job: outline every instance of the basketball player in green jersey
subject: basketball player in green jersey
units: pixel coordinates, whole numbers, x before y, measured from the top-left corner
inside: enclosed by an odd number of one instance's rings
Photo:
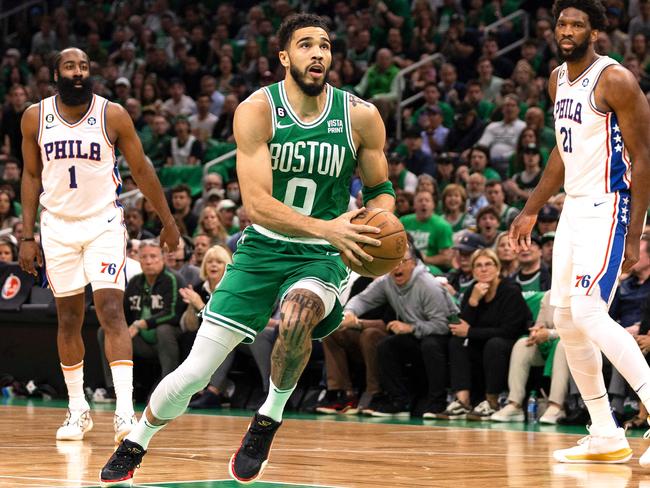
[[[243,232],[232,263],[202,313],[203,320],[190,355],[178,369],[164,378],[155,390],[139,423],[120,445],[101,472],[102,486],[129,486],[152,437],[164,425],[184,412],[192,395],[203,388],[231,350],[241,342],[252,342],[268,321],[275,301],[281,299],[280,333],[273,350],[270,394],[253,419],[238,451],[231,458],[228,469],[233,478],[246,484],[258,479],[266,465],[274,435],[281,424],[284,408],[310,356],[312,339],[323,338],[337,328],[343,316],[339,296],[350,274],[340,259],[342,253],[355,263],[372,259],[360,245],[380,245],[379,241],[362,233],[380,232],[377,228],[349,222],[361,211],[347,212],[350,179],[357,165],[363,182],[364,205],[393,210],[394,196],[384,153],[385,129],[376,107],[325,83],[332,59],[327,25],[318,15],[300,14],[286,18],[278,33],[282,48],[278,58],[286,69],[285,81],[258,90],[240,105],[235,113],[234,130],[237,147],[237,170],[244,204],[253,224]]]

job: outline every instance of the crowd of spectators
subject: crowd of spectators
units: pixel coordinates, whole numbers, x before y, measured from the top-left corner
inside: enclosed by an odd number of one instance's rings
[[[529,368],[546,364],[546,375],[552,378],[546,422],[555,423],[572,404],[572,414],[581,409],[562,358],[548,303],[554,234],[565,195],[555,195],[541,211],[531,249],[517,254],[509,247],[505,232],[538,182],[555,140],[552,107],[547,92],[548,75],[559,64],[549,1],[498,0],[268,1],[263,3],[165,0],[114,2],[102,0],[72,0],[32,6],[3,40],[0,70],[0,262],[15,261],[21,232],[20,179],[22,164],[20,120],[26,107],[54,94],[52,62],[58,50],[75,45],[90,56],[94,92],[127,108],[149,159],[165,182],[170,206],[184,237],[176,253],[164,253],[155,240],[162,226],[120,159],[128,233],[129,279],[125,301],[136,357],[158,358],[164,374],[175,367],[200,323],[196,316],[218,282],[244,228],[250,223],[241,200],[235,167],[229,160],[203,175],[205,163],[234,148],[233,117],[237,105],[258,88],[283,80],[285,73],[278,60],[277,26],[293,11],[310,11],[330,19],[333,60],[328,83],[375,103],[386,125],[389,177],[396,191],[396,212],[412,238],[409,253],[394,272],[375,281],[358,279],[340,330],[323,341],[328,392],[316,408],[322,412],[403,415],[414,410],[417,395],[425,399],[424,417],[521,420]],[[650,0],[606,0],[608,28],[599,33],[596,50],[621,62],[635,75],[642,89],[650,95]],[[645,253],[620,288],[611,314],[636,337],[644,353],[650,350],[649,321],[644,317],[650,261]],[[269,355],[278,327],[274,317],[257,345],[242,347],[254,357],[262,375],[262,388],[268,388]],[[231,361],[226,360],[194,407],[219,406]],[[626,392],[614,372],[610,390],[621,415]],[[200,172],[200,185],[185,185],[187,173],[173,171],[191,167]],[[358,204],[361,185],[357,176],[350,184],[350,208]],[[520,8],[526,10],[528,25],[520,17],[486,28]],[[523,37],[523,45],[504,54],[500,50]],[[421,60],[421,65],[402,78],[399,71]],[[365,368],[365,376],[352,374],[358,362]]]

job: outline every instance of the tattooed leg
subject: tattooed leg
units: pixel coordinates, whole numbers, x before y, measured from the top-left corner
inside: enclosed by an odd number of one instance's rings
[[[323,319],[325,307],[320,297],[313,292],[305,289],[295,288],[288,293],[283,302],[280,315],[279,335],[274,346],[271,359],[271,378],[274,385],[280,389],[288,389],[295,386],[310,357],[312,346],[312,332],[316,325]]]

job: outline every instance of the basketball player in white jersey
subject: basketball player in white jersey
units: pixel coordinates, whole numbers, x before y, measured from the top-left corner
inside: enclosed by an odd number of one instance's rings
[[[553,102],[557,145],[553,150],[541,180],[528,200],[524,209],[511,226],[509,238],[513,249],[528,248],[537,213],[544,203],[564,185],[567,196],[556,234],[553,256],[551,302],[556,308],[554,320],[564,345],[569,366],[593,421],[588,436],[575,447],[553,452],[556,461],[572,463],[624,463],[633,456],[622,428],[618,427],[611,413],[602,373],[602,351],[626,379],[646,406],[650,408],[650,370],[633,337],[607,314],[621,271],[626,272],[638,261],[640,243],[650,196],[650,107],[634,76],[609,57],[596,55],[594,45],[599,31],[605,27],[605,10],[598,0],[557,0],[552,10],[556,18],[555,37],[564,63],[552,72],[548,91]],[[640,457],[641,466],[650,466],[650,450]]]
[[[121,440],[136,423],[132,403],[132,345],[123,310],[127,232],[123,220],[123,210],[117,199],[122,184],[116,164],[115,147],[123,154],[141,191],[154,206],[164,226],[159,240],[173,250],[179,241],[179,234],[154,170],[147,162],[130,117],[122,107],[92,93],[92,81],[89,76],[90,62],[85,52],[70,47],[60,53],[55,62],[55,79],[59,93],[27,108],[22,120],[24,167],[22,183],[22,200],[24,231],[20,249],[20,266],[28,272],[36,275],[35,264],[42,265],[43,259],[34,236],[34,226],[39,200],[42,207],[40,226],[41,243],[45,258],[47,279],[56,299],[58,322],[57,346],[69,398],[68,415],[56,434],[57,440],[80,440],[92,427],[89,406],[84,396],[83,383],[84,346],[81,333],[84,317],[84,286],[91,283],[97,316],[106,334],[106,355],[111,365],[116,397],[116,409],[114,419],[115,441]]]

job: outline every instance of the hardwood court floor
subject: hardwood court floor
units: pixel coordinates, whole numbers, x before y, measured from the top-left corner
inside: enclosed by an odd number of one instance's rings
[[[558,433],[553,426],[536,427],[534,431],[526,431],[522,424],[504,425],[485,424],[477,428],[466,427],[466,423],[413,421],[401,423],[338,420],[327,417],[309,416],[312,420],[287,418],[276,437],[269,464],[258,487],[396,487],[521,487],[650,488],[650,470],[641,470],[637,460],[649,443],[637,437],[629,439],[636,455],[628,465],[558,465],[551,460],[551,451],[572,445],[580,438],[575,434]],[[56,442],[53,434],[65,415],[64,409],[47,407],[38,405],[0,405],[0,487],[96,487],[98,471],[113,451],[112,412],[99,410],[93,412],[94,430],[81,442]],[[153,441],[136,478],[137,486],[199,488],[230,487],[242,486],[228,479],[227,462],[239,443],[248,423],[249,411],[234,417],[227,409],[222,416],[186,414],[161,431]]]

